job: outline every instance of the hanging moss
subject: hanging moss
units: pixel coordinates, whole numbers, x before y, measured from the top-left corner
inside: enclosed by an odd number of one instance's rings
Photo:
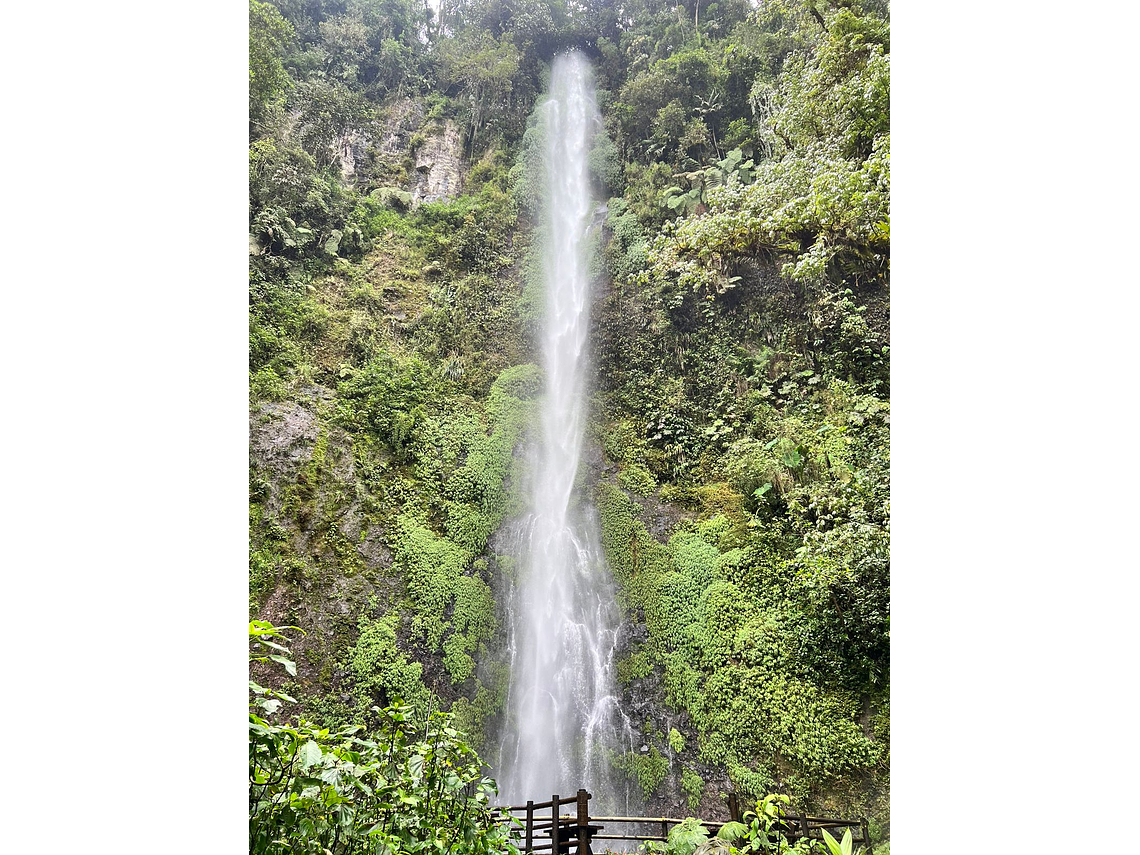
[[[630,780],[636,782],[645,798],[649,798],[655,792],[667,775],[669,766],[668,759],[658,751],[656,747],[650,747],[647,753],[631,752],[611,755],[611,764]]]
[[[697,773],[690,769],[685,768],[682,772],[681,788],[686,797],[689,809],[694,812],[698,810],[704,789],[704,781]]]

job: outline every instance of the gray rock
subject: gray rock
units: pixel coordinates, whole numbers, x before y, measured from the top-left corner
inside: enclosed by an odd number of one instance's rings
[[[371,141],[371,134],[359,129],[351,128],[333,143],[333,148],[340,164],[342,180],[347,183],[356,176],[359,166],[364,164],[368,148]]]
[[[455,198],[462,191],[462,139],[459,127],[452,120],[446,120],[440,133],[427,138],[416,153],[415,172],[411,189],[413,207],[426,202],[436,202]]]
[[[385,116],[376,147],[381,154],[392,156],[403,155],[407,150],[411,136],[423,124],[424,118],[423,105],[411,99],[402,99],[389,104],[385,110]]]
[[[260,466],[276,474],[292,474],[311,457],[318,430],[316,414],[295,402],[262,404],[250,417],[250,459]]]

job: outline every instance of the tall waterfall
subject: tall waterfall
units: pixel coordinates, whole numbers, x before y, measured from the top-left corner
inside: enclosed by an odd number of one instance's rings
[[[545,800],[552,794],[571,795],[579,786],[590,789],[600,804],[623,805],[626,786],[613,783],[605,750],[629,751],[632,737],[628,720],[620,710],[612,668],[620,617],[600,547],[596,511],[575,495],[586,417],[584,382],[591,285],[587,244],[597,206],[591,195],[587,157],[600,124],[589,63],[578,53],[558,57],[553,64],[549,96],[540,109],[543,145],[543,201],[545,305],[543,349],[546,389],[541,416],[541,441],[535,457],[530,512],[514,534],[521,571],[508,608],[511,667],[507,725],[501,749],[499,778],[506,800]]]

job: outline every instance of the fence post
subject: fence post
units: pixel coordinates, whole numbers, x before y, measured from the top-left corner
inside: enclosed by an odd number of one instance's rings
[[[728,795],[728,806],[731,820],[735,822],[741,822],[741,817],[739,807],[737,794],[733,792]]]
[[[559,812],[559,794],[552,795],[552,827],[551,831],[552,843],[551,851],[553,855],[557,855],[560,851],[560,835]]]
[[[578,846],[577,851],[578,855],[588,855],[589,851],[590,836],[588,827],[589,823],[589,815],[588,802],[591,796],[585,789],[580,788],[577,793],[577,834]]]
[[[861,825],[863,838],[863,842],[867,848],[867,855],[873,855],[873,848],[869,838],[869,822],[866,816],[861,819]]]
[[[528,800],[526,806],[525,847],[524,852],[531,853],[533,848],[533,817],[534,811],[533,804],[533,800]]]
[[[806,808],[801,808],[801,813],[799,820],[802,838],[809,839],[809,827],[806,815]]]

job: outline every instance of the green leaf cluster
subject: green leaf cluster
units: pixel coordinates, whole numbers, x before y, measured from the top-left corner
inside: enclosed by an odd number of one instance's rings
[[[382,852],[397,855],[433,852],[500,853],[516,851],[509,841],[510,828],[490,813],[490,804],[497,791],[477,754],[467,745],[448,714],[397,703],[386,708],[373,707],[370,724],[331,729],[301,718],[289,722],[279,712],[279,699],[293,700],[251,683],[249,725],[249,852],[267,855]],[[283,629],[259,620],[250,624],[251,644],[285,650],[274,640],[284,640]],[[275,653],[268,658],[289,667],[290,660]]]

